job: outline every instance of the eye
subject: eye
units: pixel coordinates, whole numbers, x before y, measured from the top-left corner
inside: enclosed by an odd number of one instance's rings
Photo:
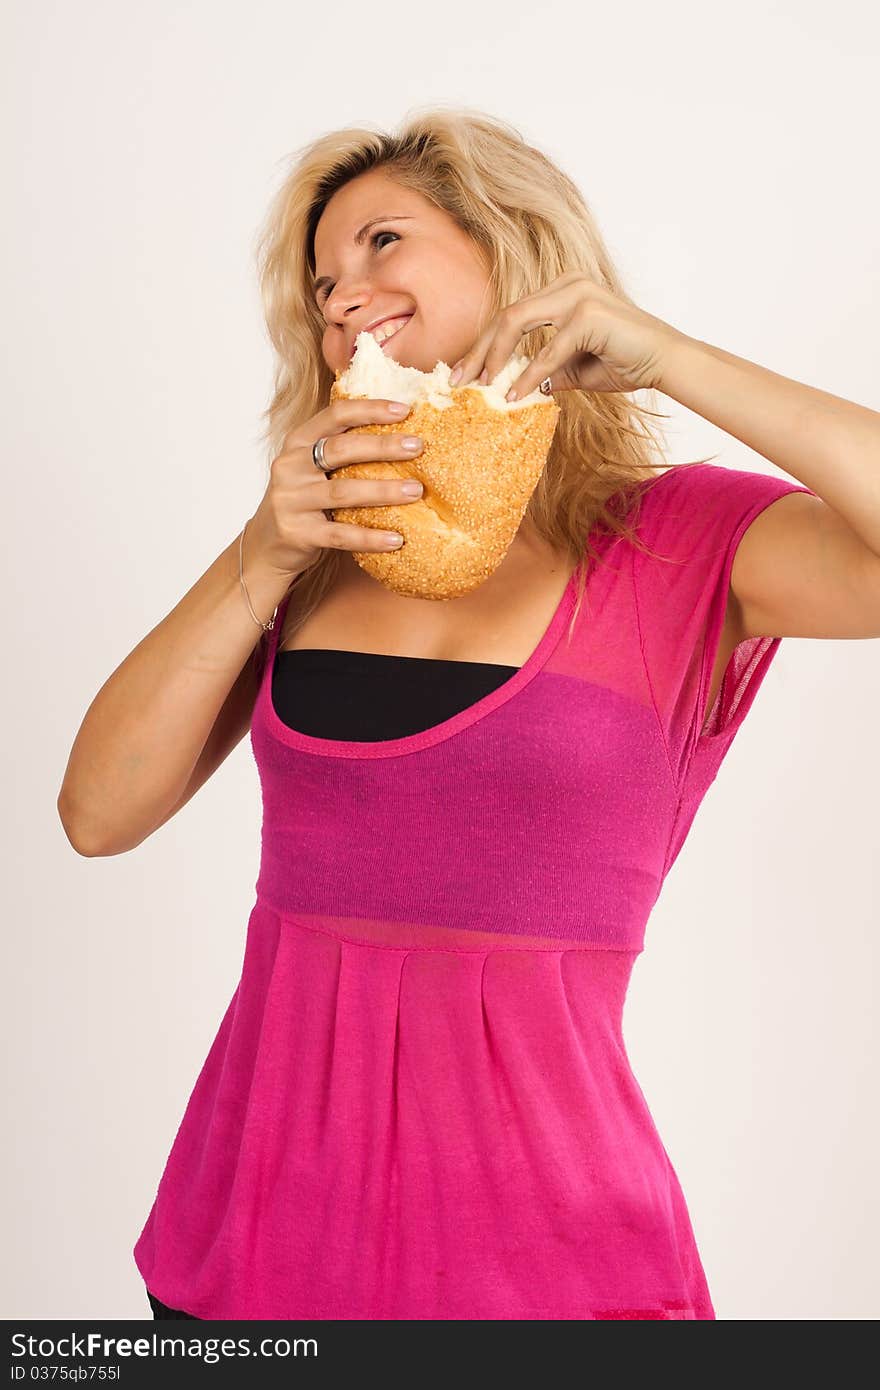
[[[380,237],[387,235],[394,237],[395,239],[399,239],[398,235],[392,231],[388,230],[381,230],[372,234],[370,238],[371,244],[374,244]]]
[[[378,239],[384,236],[390,236],[397,240],[401,239],[398,233],[385,229],[376,231],[372,233],[369,239],[371,245],[375,245]],[[322,307],[335,285],[331,284],[323,287],[319,292],[317,299],[318,305]]]

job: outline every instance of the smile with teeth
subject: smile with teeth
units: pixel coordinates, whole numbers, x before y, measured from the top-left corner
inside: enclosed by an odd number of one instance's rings
[[[371,331],[371,335],[377,343],[382,344],[402,327],[409,319],[412,315],[407,315],[384,321]]]

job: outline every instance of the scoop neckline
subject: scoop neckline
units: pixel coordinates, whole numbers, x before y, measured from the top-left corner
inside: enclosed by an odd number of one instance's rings
[[[529,658],[501,685],[465,709],[429,729],[394,739],[377,742],[328,739],[305,734],[284,723],[277,714],[272,699],[272,681],[278,645],[292,591],[282,600],[275,617],[258,696],[259,710],[264,724],[276,739],[290,747],[319,756],[358,759],[372,759],[407,755],[438,745],[471,727],[518,695],[541,670],[549,658],[574,607],[577,575],[583,561],[581,557],[572,572],[562,595],[544,633]]]

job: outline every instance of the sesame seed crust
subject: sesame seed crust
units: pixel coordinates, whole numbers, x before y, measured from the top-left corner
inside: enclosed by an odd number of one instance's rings
[[[423,438],[423,451],[412,459],[352,464],[333,470],[333,477],[419,479],[425,488],[422,498],[396,506],[332,509],[333,520],[400,532],[406,543],[393,553],[351,552],[356,562],[379,583],[404,596],[442,600],[465,595],[487,579],[500,564],[517,531],[546,462],[560,411],[554,399],[502,411],[488,404],[481,390],[468,386],[452,389],[452,405],[444,409],[417,400],[405,420],[405,430]],[[345,433],[400,434],[401,422],[355,426]],[[335,381],[330,391],[330,401],[348,398]]]

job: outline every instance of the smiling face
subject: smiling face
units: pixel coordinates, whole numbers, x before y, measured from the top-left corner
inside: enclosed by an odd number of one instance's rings
[[[326,322],[322,343],[323,357],[334,374],[348,367],[357,334],[380,319],[411,315],[402,330],[389,340],[384,351],[400,363],[429,373],[440,359],[450,365],[469,350],[490,317],[489,274],[478,247],[447,213],[377,168],[348,182],[330,198],[317,224],[314,242],[317,305]],[[355,239],[368,222],[375,222],[363,231],[361,243]]]

